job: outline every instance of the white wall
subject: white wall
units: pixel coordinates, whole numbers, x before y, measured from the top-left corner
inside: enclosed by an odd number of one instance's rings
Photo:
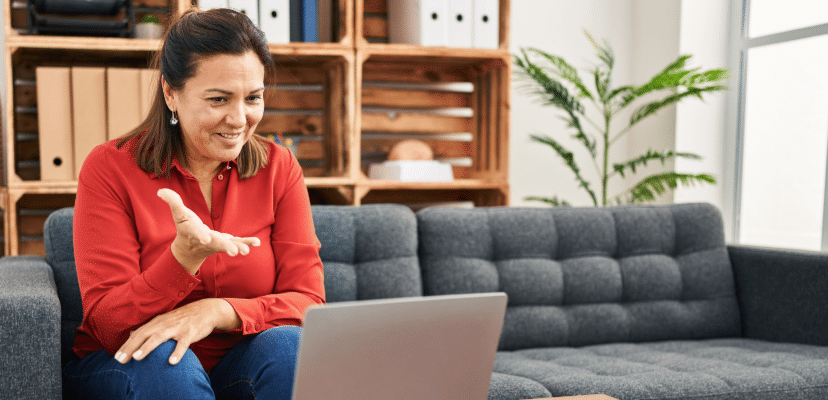
[[[615,85],[642,84],[681,54],[694,54],[693,64],[708,69],[727,66],[728,0],[557,0],[537,2],[512,0],[511,47],[513,54],[521,47],[533,46],[563,57],[579,68],[587,68],[596,60],[593,49],[582,33],[585,28],[597,38],[607,39],[614,50],[616,59]],[[659,202],[706,201],[724,208],[727,183],[724,147],[725,94],[704,101],[689,100],[676,107],[670,107],[642,122],[618,144],[617,160],[625,160],[640,155],[648,149],[690,151],[704,156],[703,162],[681,160],[675,163],[675,169],[683,172],[710,173],[720,178],[717,186],[708,185],[679,190]],[[547,196],[558,195],[577,205],[591,205],[591,200],[577,185],[571,172],[551,149],[528,139],[531,133],[545,133],[560,139],[576,156],[582,169],[594,171],[586,153],[575,140],[569,139],[571,134],[552,107],[541,106],[520,90],[520,81],[513,81],[510,163],[511,205],[516,206],[543,206],[537,202],[527,202],[522,199],[530,195]],[[624,183],[619,182],[609,193],[614,193],[639,180],[641,175]],[[672,162],[665,167],[651,165],[643,174],[674,167]],[[597,184],[597,172],[592,172],[589,178]]]

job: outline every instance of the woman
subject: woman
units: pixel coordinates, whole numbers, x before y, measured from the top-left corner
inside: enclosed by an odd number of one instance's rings
[[[307,307],[325,302],[320,247],[313,229],[308,196],[300,167],[289,151],[252,133],[263,117],[265,84],[275,68],[263,34],[242,14],[226,9],[186,12],[170,28],[155,62],[161,73],[152,109],[143,124],[124,138],[98,146],[85,160],[79,179],[74,218],[75,253],[85,318],[76,335],[74,350],[78,357],[64,368],[64,386],[67,397],[119,399],[124,398],[290,398],[301,322]]]

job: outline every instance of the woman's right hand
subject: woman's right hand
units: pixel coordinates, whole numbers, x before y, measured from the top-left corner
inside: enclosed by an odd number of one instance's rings
[[[206,226],[196,214],[185,206],[180,196],[172,189],[162,188],[157,193],[170,207],[176,228],[176,236],[171,245],[172,254],[176,259],[190,274],[195,275],[206,258],[213,254],[225,252],[231,256],[248,254],[251,246],[255,247],[260,245],[260,240],[255,237],[249,237],[241,238],[213,230]]]

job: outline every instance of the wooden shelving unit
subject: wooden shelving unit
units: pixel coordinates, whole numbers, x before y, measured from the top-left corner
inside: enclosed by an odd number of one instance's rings
[[[337,0],[336,42],[275,44],[269,46],[278,67],[276,86],[266,93],[266,112],[257,132],[267,135],[276,134],[289,141],[302,166],[312,203],[355,205],[386,202],[403,203],[415,208],[436,204],[458,204],[481,206],[508,205],[508,171],[509,105],[511,57],[508,51],[509,0],[500,0],[500,45],[498,49],[467,49],[388,44],[387,0]],[[51,210],[73,205],[77,181],[40,181],[35,68],[41,66],[93,66],[145,68],[161,41],[124,38],[41,36],[26,34],[25,1],[4,0],[6,106],[2,118],[5,134],[2,167],[4,187],[0,189],[0,208],[3,212],[5,254],[43,254],[42,222]],[[413,137],[430,143],[437,158],[453,164],[454,180],[449,182],[407,182],[372,180],[367,177],[369,163],[383,161],[391,147],[399,140]],[[163,23],[190,6],[187,0],[135,0],[139,12],[157,14]]]

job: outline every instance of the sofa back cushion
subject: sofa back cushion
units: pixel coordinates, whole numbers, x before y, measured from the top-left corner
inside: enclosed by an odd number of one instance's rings
[[[63,208],[50,214],[44,224],[44,239],[46,258],[54,273],[56,288],[61,307],[61,355],[62,365],[66,364],[73,355],[72,346],[74,339],[75,330],[81,325],[83,317],[83,311],[75,266],[73,244],[73,233],[72,229],[73,215],[73,208]]]
[[[417,232],[415,215],[409,208],[399,205],[381,205],[347,206],[313,206],[313,218],[317,236],[322,244],[320,255],[324,265],[326,300],[330,302],[417,296],[423,295],[417,251]]]
[[[734,336],[740,335],[740,319],[732,271],[725,245],[721,215],[713,206],[701,204],[661,206],[630,206],[599,208],[486,208],[475,209],[431,208],[417,212],[424,294],[428,295],[504,291],[510,297],[499,348],[504,350],[552,346],[575,346],[611,342],[646,341]]]

